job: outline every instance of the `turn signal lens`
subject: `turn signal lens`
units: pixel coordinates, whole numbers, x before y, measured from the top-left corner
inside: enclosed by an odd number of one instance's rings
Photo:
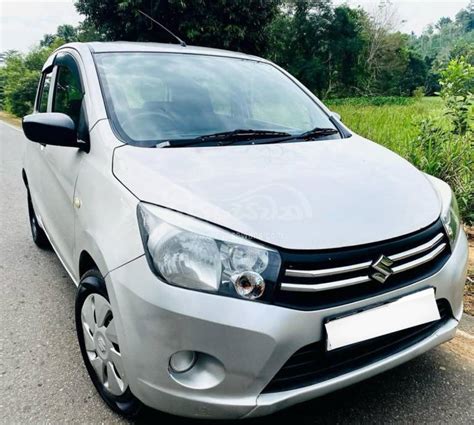
[[[238,294],[242,297],[250,300],[254,300],[261,297],[265,290],[265,282],[262,276],[255,272],[249,271],[245,271],[231,277],[235,289]]]

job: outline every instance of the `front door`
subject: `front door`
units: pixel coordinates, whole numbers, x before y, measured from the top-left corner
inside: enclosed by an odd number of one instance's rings
[[[87,153],[77,148],[47,145],[41,147],[43,176],[41,176],[40,189],[42,201],[42,222],[55,249],[66,268],[71,272],[74,268],[73,262],[74,240],[74,226],[75,208],[79,207],[78,200],[74,200],[74,191],[81,161]],[[56,57],[53,75],[53,90],[48,109],[52,112],[65,113],[75,122],[77,131],[83,125],[85,118],[85,106],[82,101],[84,93],[80,72],[76,61],[69,53],[61,53]]]

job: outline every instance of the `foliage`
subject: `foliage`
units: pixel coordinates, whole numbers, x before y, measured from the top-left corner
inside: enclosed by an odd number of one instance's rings
[[[37,47],[33,48],[26,54],[21,54],[15,51],[7,52],[5,60],[5,66],[0,69],[0,108],[5,110],[17,116],[21,117],[31,112],[33,105],[42,67],[49,55],[57,48],[65,43],[80,41],[102,40],[103,36],[95,28],[86,23],[82,23],[75,27],[68,25],[60,25],[55,34],[45,34]]]
[[[53,44],[56,45],[73,42],[101,41],[105,41],[105,36],[99,31],[88,21],[85,21],[80,23],[76,28],[71,25],[59,25],[55,34],[45,34],[40,42],[40,47],[51,47]]]
[[[431,65],[416,51],[411,47],[409,35],[393,31],[391,13],[387,6],[381,6],[377,16],[371,16],[361,9],[343,5],[334,8],[330,0],[287,0],[277,18],[270,25],[270,37],[269,58],[288,70],[322,98],[346,96],[371,95],[410,96],[413,90],[420,86],[428,85]]]
[[[63,43],[63,40],[58,39],[49,47],[37,47],[25,55],[12,51],[7,53],[4,67],[0,68],[0,79],[3,83],[3,93],[0,102],[5,110],[17,116],[21,117],[31,112],[33,105],[42,67],[44,63],[53,50]]]
[[[9,91],[6,91],[6,109],[13,114],[20,117],[25,115],[31,112],[39,79],[39,73],[35,71],[27,70],[18,80],[13,90]]]
[[[279,0],[165,0],[153,2],[148,0],[106,0],[102,1],[90,0],[78,0],[75,4],[78,11],[86,17],[85,24],[99,29],[106,40],[156,41],[165,42],[173,41],[168,34],[138,12],[140,10],[155,18],[191,44],[241,51],[257,54],[263,54],[267,48],[268,33],[265,29],[278,12]]]
[[[56,34],[45,34],[40,42],[40,47],[49,47],[54,43],[57,38],[61,39],[65,43],[74,42],[72,41],[77,41],[78,29],[70,25],[59,25]]]
[[[424,97],[426,93],[425,92],[425,87],[421,86],[420,86],[413,90],[412,95],[414,98],[419,99],[423,98]]]
[[[474,102],[474,66],[468,64],[462,56],[460,59],[454,59],[450,61],[446,69],[441,72],[441,77],[440,84],[442,88],[440,94],[444,100],[447,108],[447,114],[452,118],[455,134],[465,135],[469,128],[469,116],[470,108]]]
[[[474,0],[470,0],[468,7],[459,11],[454,20],[447,18],[441,18],[436,25],[429,25],[420,37],[411,36],[410,45],[427,63],[431,64],[431,71],[434,73],[441,69],[445,68],[450,60],[457,57],[464,56],[469,63],[474,64]]]
[[[284,10],[272,24],[270,28],[270,39],[269,58],[276,62],[298,78],[309,88],[321,96],[330,89],[329,84],[333,70],[331,69],[329,45],[329,28],[332,18],[332,13],[329,0],[295,0],[285,4]]]
[[[363,22],[366,18],[366,14],[360,9],[355,9],[345,6],[333,8],[330,0],[295,0],[285,2],[280,14],[272,23],[270,27],[270,35],[269,58],[288,70],[313,91],[321,97],[337,96],[343,93],[347,95],[358,95],[358,88],[364,84],[365,72],[365,65],[361,58],[366,45],[366,40],[363,34]]]
[[[410,145],[411,149],[408,156],[411,162],[422,170],[447,182],[454,190],[462,217],[469,224],[474,223],[474,147],[472,134],[457,135],[441,126],[434,119],[426,119],[421,121],[419,128],[419,134],[414,143]]]

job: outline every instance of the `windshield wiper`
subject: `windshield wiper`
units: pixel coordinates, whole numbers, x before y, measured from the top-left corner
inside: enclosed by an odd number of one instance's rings
[[[324,128],[316,127],[311,130],[307,131],[296,136],[293,138],[300,139],[304,139],[316,137],[322,137],[331,135],[339,133],[339,131],[333,128]]]
[[[230,144],[236,141],[242,141],[256,139],[263,139],[279,137],[291,137],[291,133],[277,131],[267,130],[241,129],[237,129],[232,131],[220,132],[204,135],[191,139],[183,139],[169,140],[166,147],[174,147],[189,146],[197,144],[217,142],[220,145]]]
[[[340,132],[333,128],[325,128],[317,127],[300,134],[292,135],[290,133],[268,130],[238,129],[232,131],[222,132],[199,136],[192,139],[179,139],[167,141],[158,145],[160,147],[183,147],[206,143],[216,143],[221,146],[243,141],[252,140],[252,144],[263,144],[278,143],[293,140],[313,139],[333,135]]]
[[[267,130],[240,129],[239,129],[236,130],[224,132],[210,134],[197,137],[196,140],[203,141],[221,141],[242,139],[258,137],[258,138],[269,137],[290,136],[290,134],[286,132]]]
[[[310,130],[297,135],[293,135],[286,137],[277,137],[272,140],[265,140],[253,142],[253,144],[266,144],[279,143],[294,140],[308,140],[315,139],[332,135],[340,133],[339,131],[333,128],[325,128],[317,127]]]

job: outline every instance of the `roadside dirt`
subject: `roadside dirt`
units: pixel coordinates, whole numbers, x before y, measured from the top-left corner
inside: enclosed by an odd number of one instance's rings
[[[13,116],[3,111],[0,111],[0,120],[1,120],[10,124],[18,127],[21,128],[21,119]]]
[[[453,352],[459,356],[471,362],[474,362],[474,336],[465,332],[458,330],[454,338],[443,345],[443,348],[447,349]]]

